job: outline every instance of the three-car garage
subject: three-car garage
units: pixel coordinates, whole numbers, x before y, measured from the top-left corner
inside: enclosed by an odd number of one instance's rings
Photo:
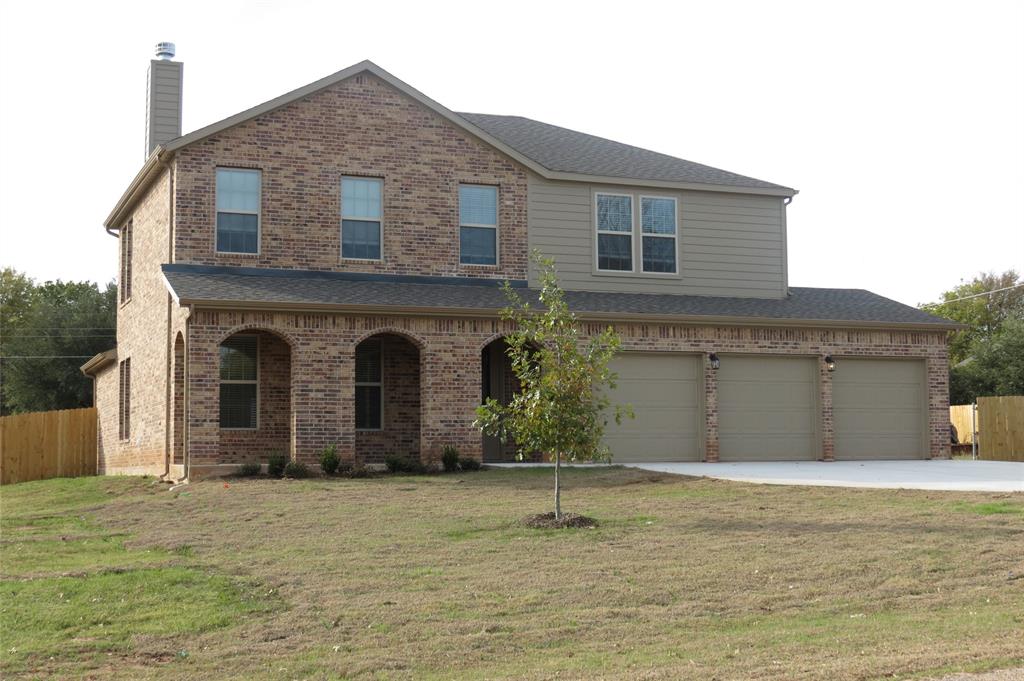
[[[710,415],[717,428],[719,461],[816,461],[824,456],[822,380],[830,381],[834,458],[838,460],[863,459],[919,459],[928,457],[926,372],[924,359],[835,357],[835,370],[824,375],[821,357],[720,353],[720,367],[711,372],[717,395],[717,414]],[[705,461],[707,394],[704,375],[706,355],[651,352],[623,352],[616,357],[611,368],[619,375],[611,401],[631,405],[636,418],[609,423],[605,438],[616,463]]]

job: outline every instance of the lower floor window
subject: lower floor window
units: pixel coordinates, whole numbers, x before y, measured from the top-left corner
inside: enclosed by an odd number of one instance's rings
[[[244,429],[256,429],[258,424],[258,337],[241,335],[230,338],[220,345],[220,424],[221,428]]]
[[[355,366],[355,414],[356,428],[363,430],[380,430],[382,426],[382,377],[381,344],[375,340],[368,340],[360,344],[356,349]]]

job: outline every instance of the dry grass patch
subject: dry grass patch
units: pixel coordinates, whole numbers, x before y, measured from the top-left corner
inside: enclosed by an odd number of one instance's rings
[[[66,510],[125,540],[126,553],[149,551],[164,561],[222,579],[244,597],[252,583],[277,600],[241,617],[186,631],[130,636],[125,650],[136,657],[131,669],[105,669],[111,677],[148,678],[172,673],[197,678],[448,678],[851,679],[896,678],[1019,664],[1024,656],[1024,580],[1007,579],[1024,565],[1024,499],[1016,495],[758,486],[612,468],[566,470],[565,507],[598,519],[596,529],[527,529],[519,521],[526,513],[547,511],[553,499],[549,469],[494,470],[463,475],[286,481],[258,479],[192,484],[187,494],[141,491],[133,481],[116,481],[122,492],[83,502],[90,511]],[[83,670],[80,655],[66,654],[46,662],[47,668],[70,676]],[[15,675],[39,660],[30,657],[12,668]],[[18,503],[32,505],[35,495],[18,493]],[[21,561],[19,571],[46,571]],[[166,654],[187,649],[187,658]],[[109,485],[103,478],[82,484]]]

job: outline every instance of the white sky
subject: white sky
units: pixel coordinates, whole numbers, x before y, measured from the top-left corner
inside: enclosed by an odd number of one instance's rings
[[[117,272],[117,244],[100,225],[143,161],[146,69],[155,41],[174,41],[184,65],[184,132],[191,131],[367,58],[453,110],[523,115],[800,189],[789,209],[790,285],[866,288],[909,304],[935,300],[940,292],[983,270],[1024,269],[1024,2],[642,2],[338,2],[160,1],[154,2],[4,2],[0,7],[0,265],[11,265],[39,279],[111,280]]]

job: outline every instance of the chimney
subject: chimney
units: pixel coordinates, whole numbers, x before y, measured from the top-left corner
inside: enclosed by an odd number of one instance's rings
[[[156,59],[151,60],[147,80],[146,139],[146,159],[157,146],[181,136],[183,63],[171,60],[175,55],[175,44],[168,42],[156,43],[155,52]]]

